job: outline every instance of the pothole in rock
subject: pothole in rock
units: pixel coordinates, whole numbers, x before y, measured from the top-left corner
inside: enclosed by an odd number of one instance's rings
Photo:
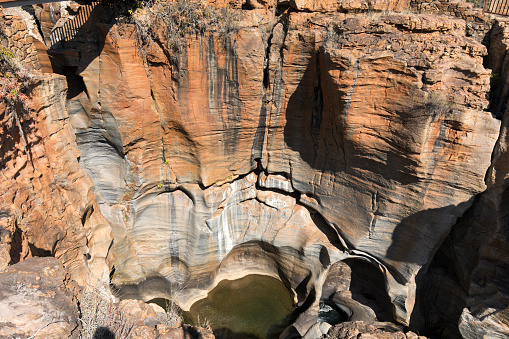
[[[318,322],[325,322],[333,326],[348,320],[348,315],[342,311],[324,302],[320,302],[320,306],[318,316]]]
[[[188,312],[184,314],[185,321],[197,325],[209,324],[213,330],[215,336],[219,339],[234,339],[241,338],[268,339],[277,338],[284,329],[291,324],[293,312],[295,308],[294,299],[292,294],[281,281],[272,277],[260,275],[249,275],[237,280],[223,280],[204,298],[194,303]]]

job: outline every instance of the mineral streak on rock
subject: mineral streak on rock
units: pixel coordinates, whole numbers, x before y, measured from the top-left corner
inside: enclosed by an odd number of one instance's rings
[[[212,281],[210,275],[234,247],[250,241],[259,241],[281,248],[289,247],[305,254],[303,261],[315,265],[317,247],[324,246],[338,258],[341,247],[330,243],[311,217],[317,212],[325,219],[323,228],[333,228],[352,253],[365,253],[383,268],[397,320],[407,324],[413,303],[414,277],[432,257],[458,217],[469,207],[475,194],[485,189],[484,179],[500,123],[484,110],[488,104],[484,94],[489,87],[489,72],[482,67],[485,47],[463,36],[464,20],[405,14],[383,15],[375,19],[363,16],[292,13],[286,23],[277,24],[269,40],[255,23],[246,24],[234,35],[225,38],[215,34],[191,36],[178,54],[154,42],[145,47],[147,65],[135,43],[131,29],[103,31],[104,49],[81,74],[89,94],[90,106],[74,104],[71,117],[83,116],[76,132],[84,163],[94,181],[102,211],[112,225],[117,263],[113,283],[119,285],[136,284],[152,276],[167,279],[172,283],[202,282],[193,287],[202,288]],[[261,173],[275,173],[284,181],[274,190],[256,184]],[[145,299],[155,293],[148,288],[138,291]]]
[[[209,32],[188,35],[183,45],[174,49],[156,24],[153,37],[140,44],[133,25],[85,25],[73,41],[64,42],[51,52],[63,74],[78,73],[68,77],[69,93],[66,103],[64,77],[44,76],[34,85],[33,96],[37,108],[24,123],[33,163],[23,153],[23,144],[6,107],[1,110],[2,128],[15,131],[2,133],[2,180],[6,193],[2,195],[2,251],[23,258],[42,252],[60,257],[75,279],[83,282],[92,274],[104,278],[112,270],[111,282],[127,297],[144,299],[169,298],[179,286],[179,304],[186,310],[224,278],[234,279],[250,274],[267,274],[281,279],[294,293],[301,313],[293,325],[302,336],[314,325],[320,296],[348,309],[354,321],[394,321],[405,326],[420,323],[419,310],[414,307],[421,279],[442,254],[467,292],[460,333],[483,333],[482,318],[497,324],[507,322],[506,311],[488,315],[490,302],[475,311],[476,295],[494,295],[500,277],[488,264],[505,251],[504,222],[492,221],[495,233],[471,247],[472,239],[482,231],[482,222],[472,216],[473,227],[458,219],[465,215],[478,215],[487,204],[505,221],[506,123],[497,144],[501,123],[487,110],[490,72],[482,66],[488,49],[465,34],[470,29],[465,20],[439,15],[367,12],[408,8],[408,1],[231,1],[233,7],[245,9],[234,33]],[[497,277],[491,290],[479,281],[487,271]],[[41,11],[39,15],[46,41],[50,25]],[[488,59],[502,69],[502,54]],[[454,255],[472,250],[472,261]],[[323,331],[318,324],[311,331]]]

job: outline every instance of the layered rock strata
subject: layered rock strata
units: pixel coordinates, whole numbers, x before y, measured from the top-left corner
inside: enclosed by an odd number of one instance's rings
[[[289,251],[287,261],[269,265],[282,269],[294,289],[303,275],[284,270],[296,262],[314,277],[306,290],[318,289],[327,265],[315,271],[324,250],[332,263],[346,256],[363,256],[382,269],[396,319],[407,325],[414,301],[414,276],[428,263],[458,217],[469,207],[475,194],[485,189],[484,179],[500,123],[484,110],[487,106],[485,94],[489,87],[489,72],[482,67],[485,47],[463,36],[466,24],[461,20],[411,15],[352,16],[348,15],[289,14],[269,32],[253,12],[234,35],[225,37],[219,35],[191,36],[178,54],[164,48],[165,38],[161,35],[138,51],[132,29],[100,28],[105,47],[81,72],[88,94],[70,101],[70,113],[85,166],[93,178],[102,211],[112,225],[116,258],[114,285],[136,285],[141,298],[150,299],[162,290],[149,288],[151,279],[203,289],[210,287],[221,268],[220,263],[235,246],[254,241],[274,246],[280,251]],[[295,261],[292,251],[303,252],[302,259]],[[315,213],[325,220],[318,223],[311,218]]]
[[[48,52],[56,61],[52,68],[68,75],[69,93],[65,109],[63,77],[43,80],[34,89],[34,98],[56,95],[52,105],[40,105],[39,115],[30,118],[36,137],[27,137],[33,153],[43,144],[45,151],[31,158],[45,159],[65,148],[66,156],[52,157],[44,171],[26,161],[7,174],[6,186],[15,178],[54,177],[54,173],[76,173],[67,189],[57,191],[64,198],[59,215],[77,230],[75,235],[63,230],[56,221],[50,231],[28,226],[40,222],[38,218],[15,222],[15,218],[35,215],[30,205],[25,214],[10,211],[6,223],[10,238],[22,224],[21,233],[29,235],[21,253],[29,257],[30,244],[62,259],[75,278],[84,280],[89,271],[104,278],[111,269],[111,282],[127,296],[146,300],[175,297],[175,287],[184,289],[177,300],[185,310],[221,280],[253,273],[272,275],[282,280],[295,293],[300,314],[293,328],[303,336],[315,322],[320,296],[341,306],[357,321],[392,321],[411,326],[417,292],[416,277],[423,275],[460,216],[471,206],[477,194],[486,190],[485,179],[501,123],[487,111],[491,72],[482,66],[487,48],[465,35],[468,30],[464,20],[430,15],[366,13],[341,13],[371,9],[343,2],[257,2],[251,1],[234,3],[245,10],[234,34],[211,32],[188,36],[180,49],[171,48],[162,28],[154,25],[152,37],[141,44],[133,26],[91,25],[98,20],[95,15],[68,41],[63,40]],[[55,206],[53,183],[31,188],[35,179],[25,186],[18,181],[7,190],[6,203],[23,189],[35,195],[8,206],[20,208],[40,195],[48,197],[41,206]],[[22,137],[11,142],[12,160],[5,158],[5,169],[22,157]],[[404,8],[403,2],[374,2],[374,10]],[[40,120],[60,126],[57,132],[48,132]],[[280,16],[275,18],[267,9],[274,9]],[[54,218],[50,211],[43,217]]]

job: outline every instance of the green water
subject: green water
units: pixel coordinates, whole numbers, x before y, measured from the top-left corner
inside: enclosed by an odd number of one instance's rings
[[[259,275],[249,275],[241,279],[235,280],[223,280],[208,294],[207,298],[200,300],[192,305],[190,311],[185,313],[185,318],[193,324],[203,324],[207,319],[217,339],[274,339],[291,323],[291,315],[295,307],[292,295],[280,281],[271,277]]]

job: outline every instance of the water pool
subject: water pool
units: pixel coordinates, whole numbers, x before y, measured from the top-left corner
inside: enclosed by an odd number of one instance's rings
[[[198,325],[208,322],[213,330],[216,338],[221,339],[274,339],[291,323],[291,318],[295,307],[292,293],[277,279],[268,276],[258,275],[250,275],[237,280],[223,280],[210,292],[206,298],[198,301],[191,306],[190,311],[185,313],[185,321]]]

